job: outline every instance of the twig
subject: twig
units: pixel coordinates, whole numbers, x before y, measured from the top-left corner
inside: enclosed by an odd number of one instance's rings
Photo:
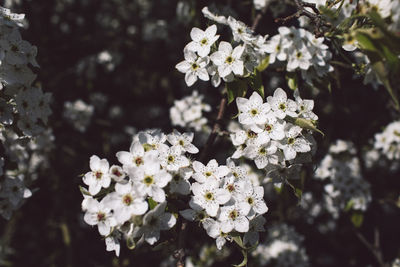
[[[174,258],[177,259],[177,263],[176,266],[179,267],[184,267],[185,255],[186,257],[185,250],[185,240],[186,232],[187,222],[183,221],[181,225],[180,230],[178,241],[178,248],[174,253]]]
[[[374,241],[375,245],[373,245],[358,231],[355,232],[360,241],[363,243],[374,256],[376,260],[379,264],[382,267],[386,267],[388,266],[384,263],[382,253],[379,244],[379,230],[376,228],[375,227],[374,234]]]
[[[320,29],[323,27],[331,28],[332,25],[328,22],[324,21],[318,9],[315,4],[310,3],[306,3],[300,0],[294,0],[296,7],[298,10],[297,12],[289,16],[283,18],[279,18],[275,19],[275,22],[278,22],[285,23],[290,20],[294,18],[298,18],[301,16],[305,16],[311,19],[311,20],[315,26],[314,30],[314,34],[318,37],[319,37],[323,36],[323,30]],[[305,8],[310,8],[312,9],[314,13],[310,12]]]
[[[251,30],[254,32],[257,27],[264,14],[265,14],[268,8],[269,2],[267,2],[267,3],[263,9],[259,12],[255,18],[251,27]]]
[[[199,158],[199,160],[203,162],[206,158],[208,154],[209,150],[213,144],[220,130],[220,123],[222,119],[225,112],[226,101],[227,101],[225,97],[223,97],[220,102],[218,114],[215,122],[213,126],[212,132],[211,132],[205,145]]]

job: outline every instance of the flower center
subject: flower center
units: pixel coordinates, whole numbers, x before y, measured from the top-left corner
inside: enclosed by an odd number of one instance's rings
[[[287,141],[289,145],[290,145],[294,144],[295,140],[295,139],[291,137],[292,138],[288,138],[288,141]]]
[[[259,154],[264,155],[266,154],[266,149],[263,147],[259,149]]]
[[[264,129],[268,132],[270,132],[272,129],[272,125],[268,124],[266,124]]]
[[[211,172],[205,172],[205,176],[209,177],[213,174]]]
[[[154,178],[151,176],[146,176],[143,180],[143,181],[145,184],[145,185],[149,186],[154,183]]]
[[[214,199],[214,197],[212,193],[210,192],[206,192],[205,196],[204,194],[205,199],[209,201]]]
[[[233,192],[235,189],[234,185],[233,184],[229,184],[227,187],[227,189],[229,192]]]
[[[122,174],[121,171],[120,173],[118,169],[114,169],[112,172],[115,176],[119,177],[123,175]]]
[[[300,51],[298,52],[297,52],[296,56],[297,58],[301,58],[302,57],[302,53]]]
[[[193,63],[191,67],[192,67],[193,70],[195,70],[199,68],[199,65],[197,63]]]
[[[99,180],[102,178],[103,173],[99,171],[96,171],[95,174],[96,179]]]
[[[183,140],[179,140],[179,145],[182,146],[184,145],[184,141]]]
[[[252,205],[254,202],[253,198],[249,197],[247,200],[248,204]]]
[[[170,157],[169,155],[167,159],[168,163],[173,163],[174,162],[174,158],[171,154]]]
[[[208,41],[206,38],[204,38],[200,41],[201,45],[207,45]]]
[[[100,221],[104,221],[106,216],[105,213],[101,212],[98,212],[97,215],[97,219],[100,223]]]
[[[143,164],[143,159],[140,157],[136,157],[138,158],[134,159],[134,163],[138,166],[142,164]]]
[[[229,218],[233,220],[235,220],[238,216],[238,214],[236,210],[234,210],[229,213]]]
[[[122,199],[123,203],[127,206],[129,206],[133,201],[133,199],[131,195],[129,194],[125,195],[124,195]]]
[[[254,116],[258,114],[258,113],[257,109],[252,109],[250,112],[252,116]]]
[[[225,61],[226,63],[231,64],[234,60],[232,56],[228,56]]]
[[[284,110],[286,109],[286,105],[283,103],[282,102],[279,106],[279,109]]]
[[[247,132],[248,138],[256,138],[257,137],[257,133],[254,132],[250,130],[250,131]]]

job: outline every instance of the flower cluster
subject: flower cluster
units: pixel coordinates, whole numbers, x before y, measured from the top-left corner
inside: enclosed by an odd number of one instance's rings
[[[97,225],[100,234],[106,237],[107,250],[115,250],[118,256],[119,250],[119,240],[124,235],[126,239],[138,241],[143,240],[152,245],[160,239],[160,230],[167,230],[175,225],[178,214],[172,214],[165,211],[171,196],[179,197],[191,194],[191,200],[187,209],[181,210],[180,214],[185,218],[192,221],[201,221],[204,228],[210,236],[217,239],[217,245],[220,249],[228,238],[229,241],[232,233],[244,233],[244,242],[253,245],[258,242],[258,232],[263,231],[265,220],[262,216],[268,209],[263,199],[264,193],[263,187],[253,185],[248,175],[248,171],[245,167],[237,166],[229,158],[227,166],[219,166],[216,160],[210,160],[206,166],[198,161],[191,162],[186,154],[195,154],[199,151],[192,143],[194,137],[192,133],[180,133],[175,131],[167,136],[159,131],[138,132],[134,137],[129,151],[121,151],[116,154],[118,161],[123,165],[110,165],[108,161],[95,156],[90,157],[90,171],[84,175],[83,181],[89,188],[81,188],[84,196],[82,208],[85,212],[84,221],[90,225]]]
[[[242,157],[253,159],[258,169],[265,169],[269,171],[278,170],[282,175],[282,170],[287,167],[286,163],[298,163],[303,160],[305,155],[309,154],[315,147],[315,142],[309,131],[293,123],[297,118],[297,121],[315,121],[319,118],[312,111],[314,104],[313,100],[303,100],[300,96],[298,91],[295,91],[295,100],[288,99],[287,95],[283,89],[277,88],[273,95],[268,97],[266,103],[258,93],[254,92],[249,99],[238,97],[236,100],[239,112],[238,121],[244,127],[231,134],[231,139],[233,144],[237,148],[231,158],[238,158]]]
[[[268,36],[254,35],[250,28],[242,22],[230,17],[217,16],[213,14],[206,8],[202,10],[206,17],[219,23],[224,24],[229,26],[232,32],[234,43],[234,47],[230,42],[222,41],[217,45],[217,40],[221,37],[217,34],[217,27],[215,24],[210,26],[204,31],[198,28],[193,28],[190,34],[192,41],[187,44],[184,49],[184,56],[185,60],[177,64],[176,67],[180,72],[185,73],[185,81],[188,86],[192,86],[198,79],[205,81],[211,80],[212,86],[217,87],[221,84],[221,79],[227,82],[232,82],[235,77],[243,77],[250,73],[252,73],[266,55],[265,46],[265,40]]]
[[[395,121],[386,126],[383,132],[375,134],[375,139],[374,148],[380,151],[382,155],[385,155],[388,159],[392,160],[396,160],[400,159],[400,121]]]
[[[370,184],[362,178],[360,167],[361,168],[359,160],[356,156],[356,150],[351,142],[341,140],[337,140],[336,144],[330,145],[329,152],[321,161],[315,173],[315,178],[323,180],[329,179],[330,182],[326,184],[324,188],[327,198],[330,198],[334,208],[338,211],[334,212],[332,209],[332,214],[336,213],[335,217],[337,217],[340,210],[346,209],[350,207],[355,210],[365,211],[371,199],[370,190]]]
[[[268,40],[265,46],[265,50],[269,55],[269,61],[271,64],[277,61],[283,61],[287,62],[286,67],[287,71],[292,72],[297,70],[301,70],[301,74],[304,80],[311,84],[313,79],[324,76],[329,72],[333,71],[333,67],[328,63],[331,59],[332,55],[328,49],[328,46],[324,44],[324,38],[322,37],[317,38],[310,32],[304,29],[299,29],[292,27],[279,27],[278,30],[279,34],[272,36],[270,40]]]
[[[115,250],[117,255],[119,254],[119,239],[123,234],[128,239],[141,239],[152,245],[160,239],[160,230],[167,230],[174,226],[176,222],[175,216],[165,211],[167,203],[165,190],[168,190],[169,194],[190,194],[190,185],[188,181],[191,175],[190,162],[184,153],[197,153],[198,149],[192,144],[193,134],[189,133],[181,134],[175,131],[167,136],[159,131],[139,132],[133,139],[129,151],[121,151],[116,154],[118,160],[122,165],[110,165],[106,159],[102,159],[93,155],[90,160],[90,171],[84,175],[83,180],[89,189],[82,189],[84,193],[84,200],[81,206],[85,212],[85,222],[91,225],[97,225],[101,235],[106,236],[107,250]],[[167,140],[170,145],[166,144]]]
[[[0,96],[0,124],[7,126],[16,125],[23,135],[29,137],[37,135],[44,131],[44,125],[46,124],[51,111],[49,107],[50,97],[50,93],[43,93],[41,89],[32,87],[32,83],[36,77],[29,66],[39,67],[36,61],[37,48],[26,41],[22,39],[18,26],[21,26],[24,15],[11,13],[8,9],[0,7],[0,29],[1,33],[0,46],[0,88],[3,92]]]
[[[173,126],[179,126],[185,128],[192,128],[197,131],[203,130],[201,129],[207,125],[207,119],[203,115],[203,111],[208,112],[212,109],[208,104],[203,103],[203,95],[199,95],[197,91],[193,91],[192,95],[183,98],[183,99],[174,101],[174,106],[170,110],[170,118]]]
[[[271,261],[275,261],[275,266],[303,266],[305,267],[310,265],[306,252],[303,246],[304,237],[296,232],[294,228],[286,224],[278,224],[273,226],[268,229],[268,236],[266,241],[258,246],[256,250],[252,254],[259,259],[260,266],[265,266],[271,262]]]
[[[0,127],[0,138],[4,157],[0,159],[1,165],[0,176],[4,177],[0,182],[0,215],[7,219],[11,218],[12,213],[22,205],[25,199],[32,195],[32,191],[27,188],[37,177],[37,170],[48,162],[45,155],[51,148],[51,143],[54,138],[51,131],[46,131],[45,126],[51,113],[49,106],[50,94],[42,92],[41,88],[31,86],[36,77],[30,67],[40,67],[36,61],[37,48],[21,38],[19,27],[23,26],[24,14],[13,14],[9,9],[0,7]]]
[[[264,201],[264,190],[262,186],[257,186],[253,185],[248,176],[245,168],[241,166],[236,166],[232,160],[227,159],[227,166],[218,164],[216,160],[212,159],[205,165],[198,161],[193,162],[193,173],[192,178],[196,181],[191,185],[192,197],[189,203],[191,209],[181,210],[181,215],[188,220],[201,222],[208,235],[216,239],[217,248],[221,249],[228,239],[231,242],[233,233],[244,233],[243,242],[253,246],[258,242],[259,236],[258,232],[264,231],[265,218],[261,215],[269,211]]]

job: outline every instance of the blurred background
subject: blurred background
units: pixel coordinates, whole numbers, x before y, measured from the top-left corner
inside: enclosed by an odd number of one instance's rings
[[[211,111],[204,114],[211,124],[215,119],[222,88],[213,88],[208,82],[198,82],[189,89],[185,84],[183,75],[174,68],[183,58],[183,48],[190,39],[189,33],[192,27],[204,28],[211,23],[202,16],[201,9],[212,1],[178,0],[110,0],[106,1],[86,0],[27,0],[9,1],[3,3],[17,13],[25,13],[29,28],[21,30],[23,38],[38,47],[37,60],[40,66],[37,81],[45,92],[52,92],[52,114],[49,123],[54,135],[54,142],[47,152],[48,162],[42,166],[34,183],[29,186],[34,193],[9,221],[0,218],[1,248],[1,265],[6,266],[168,266],[174,246],[162,247],[155,250],[146,245],[130,252],[123,243],[119,259],[113,252],[106,252],[104,243],[96,229],[84,224],[79,185],[83,185],[80,175],[89,171],[89,157],[93,155],[108,159],[112,163],[117,163],[115,152],[128,149],[133,135],[140,130],[158,127],[167,133],[173,129],[168,113],[176,100],[192,94],[194,90],[205,96],[203,101],[211,106]],[[279,197],[273,187],[266,186],[265,199],[270,211],[265,215],[267,229],[285,221],[299,235],[311,266],[378,266],[373,255],[356,235],[357,231],[371,241],[378,228],[380,244],[384,259],[389,262],[399,256],[400,238],[400,214],[398,200],[400,188],[400,171],[379,169],[365,173],[364,178],[371,183],[372,202],[365,214],[362,227],[355,229],[346,212],[335,221],[334,231],[320,230],[330,225],[331,216],[325,214],[311,220],[307,212],[292,193],[284,190]],[[362,84],[362,78],[338,68],[337,80],[333,80],[331,91],[326,88],[304,90],[303,97],[315,99],[314,112],[319,115],[320,126],[326,137],[316,136],[318,147],[315,162],[319,162],[327,152],[329,145],[337,139],[351,140],[361,152],[375,134],[400,115],[390,107],[390,100],[383,88],[376,89]],[[230,244],[221,252],[202,248],[204,243],[212,246],[215,242],[201,229],[193,224],[188,239],[188,254],[193,257],[215,259],[208,262],[204,260],[196,266],[230,266],[241,261],[240,251]],[[256,13],[252,1],[220,0],[212,5],[225,15],[231,15],[251,26]],[[256,29],[256,33],[275,35],[280,24],[274,22],[275,18],[293,14],[294,8],[277,1],[272,3]],[[281,70],[272,69],[262,73],[267,96],[278,87],[288,88]],[[221,162],[234,151],[228,140],[219,139],[215,146],[215,157]],[[317,199],[322,197],[323,186],[306,176],[305,191],[312,191]],[[223,123],[227,127],[230,118],[236,114],[235,106],[230,105]],[[202,133],[196,142],[200,148],[208,134]],[[309,165],[306,174],[312,173],[316,166]],[[284,266],[273,262],[266,266]],[[254,260],[251,266],[262,266]],[[268,240],[268,231],[261,240]],[[70,110],[81,110],[77,114]]]

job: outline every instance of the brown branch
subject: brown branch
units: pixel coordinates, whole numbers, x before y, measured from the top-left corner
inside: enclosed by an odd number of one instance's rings
[[[209,151],[213,144],[219,132],[221,127],[220,124],[222,119],[225,112],[226,103],[227,101],[225,97],[223,97],[220,102],[218,114],[215,122],[213,126],[212,132],[211,132],[199,158],[199,161],[204,162],[209,152]]]

